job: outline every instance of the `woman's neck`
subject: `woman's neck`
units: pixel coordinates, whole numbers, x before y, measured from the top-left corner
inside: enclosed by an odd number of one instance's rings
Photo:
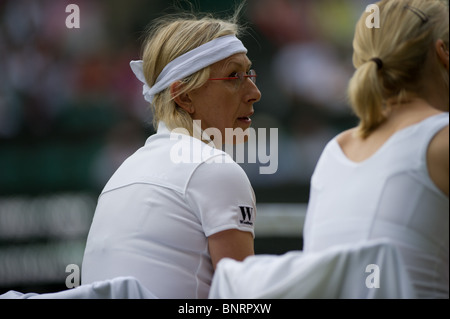
[[[386,120],[383,126],[389,130],[395,131],[399,129],[417,122],[429,116],[442,112],[442,110],[437,109],[426,100],[420,97],[411,97],[401,102],[398,102],[394,100],[388,100],[386,103]]]

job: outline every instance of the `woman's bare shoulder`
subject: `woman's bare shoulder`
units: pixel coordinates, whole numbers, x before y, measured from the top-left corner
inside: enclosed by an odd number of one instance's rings
[[[357,128],[352,128],[342,132],[336,136],[336,139],[341,148],[345,148],[345,146],[349,144],[355,137]]]
[[[435,135],[429,145],[427,155],[427,163],[429,175],[439,189],[440,188],[448,197],[449,191],[449,126],[447,125]]]

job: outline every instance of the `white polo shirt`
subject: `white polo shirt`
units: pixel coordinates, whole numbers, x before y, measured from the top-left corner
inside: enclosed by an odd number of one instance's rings
[[[148,138],[144,146],[126,160],[110,179],[101,193],[88,237],[82,267],[82,283],[85,284],[121,276],[133,276],[155,295],[160,298],[207,298],[213,273],[213,268],[209,254],[207,237],[218,232],[230,229],[236,229],[251,232],[254,237],[254,222],[256,211],[255,196],[249,180],[242,168],[223,151],[213,148],[197,139],[188,135],[170,132],[164,124],[160,123],[157,133]]]

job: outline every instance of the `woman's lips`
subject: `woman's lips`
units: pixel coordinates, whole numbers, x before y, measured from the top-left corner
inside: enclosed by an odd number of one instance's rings
[[[237,119],[239,120],[239,121],[244,123],[247,124],[251,124],[252,121],[251,118],[247,117],[241,117]]]
[[[238,118],[238,120],[247,124],[250,124],[252,121],[250,117],[252,116],[254,112],[253,112],[249,113],[249,114]]]

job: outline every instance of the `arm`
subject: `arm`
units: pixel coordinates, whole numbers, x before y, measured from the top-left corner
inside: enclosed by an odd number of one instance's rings
[[[242,168],[234,162],[226,162],[223,157],[221,161],[204,163],[198,166],[191,179],[186,190],[186,199],[192,210],[200,222],[206,237],[212,264],[214,269],[221,258],[227,257],[237,260],[242,260],[246,257],[254,254],[254,224],[256,216],[256,201],[250,182]]]
[[[207,238],[212,262],[214,269],[215,269],[218,262],[223,258],[228,257],[240,261],[244,260],[247,256],[254,255],[254,241],[253,236],[250,232],[242,231],[235,229],[231,229],[216,233]]]

